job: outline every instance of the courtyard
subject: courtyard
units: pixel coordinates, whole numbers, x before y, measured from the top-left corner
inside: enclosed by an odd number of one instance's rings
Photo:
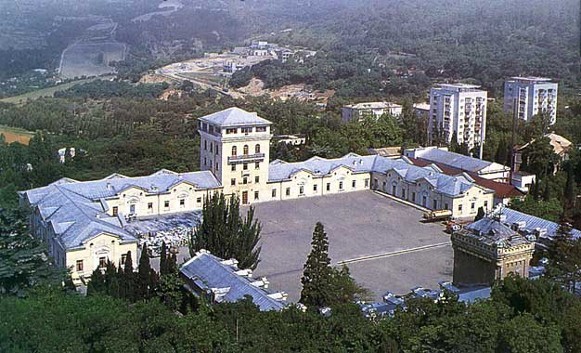
[[[421,223],[422,211],[400,203],[371,191],[363,191],[336,195],[256,204],[255,216],[263,224],[261,261],[254,273],[255,278],[265,276],[270,282],[270,291],[283,291],[289,294],[288,300],[294,302],[300,299],[302,269],[308,255],[313,230],[317,220],[323,223],[329,239],[329,254],[333,265],[347,264],[352,275],[358,283],[372,292],[374,299],[378,300],[388,290],[396,294],[407,294],[412,287],[420,286],[437,289],[439,281],[452,279],[453,253],[449,236],[443,231],[444,227],[437,223]]]

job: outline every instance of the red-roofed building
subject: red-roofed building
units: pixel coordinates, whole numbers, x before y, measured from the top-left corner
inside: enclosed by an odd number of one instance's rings
[[[526,194],[510,184],[497,182],[492,180],[483,178],[477,175],[477,173],[463,171],[459,169],[447,166],[443,164],[431,162],[426,160],[407,157],[414,165],[422,167],[429,166],[435,166],[441,170],[445,174],[453,176],[465,173],[469,175],[474,180],[476,184],[489,189],[494,190],[494,204],[496,205],[500,203],[507,205],[511,199],[518,198],[523,198]]]

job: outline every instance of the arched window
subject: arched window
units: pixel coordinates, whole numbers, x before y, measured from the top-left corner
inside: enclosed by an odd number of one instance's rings
[[[249,153],[249,149],[248,145],[244,145],[243,149],[243,153],[244,155],[248,155]]]
[[[232,156],[236,156],[237,154],[237,148],[236,146],[232,146]]]
[[[261,145],[257,144],[255,146],[255,152],[256,154],[260,153],[260,146]]]

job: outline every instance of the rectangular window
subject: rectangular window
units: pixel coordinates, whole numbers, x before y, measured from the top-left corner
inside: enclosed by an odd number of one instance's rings
[[[113,216],[117,216],[118,214],[118,206],[113,206],[112,211]]]
[[[305,194],[304,193],[304,186],[300,186],[299,193],[301,195]]]
[[[258,200],[259,198],[259,191],[255,191],[254,194],[254,200]]]
[[[340,181],[339,184],[339,190],[343,190],[343,181]]]
[[[77,260],[76,263],[76,271],[79,272],[83,272],[83,260]]]
[[[286,196],[290,196],[290,187],[287,187],[286,190]]]
[[[447,210],[449,209],[448,203],[445,203],[444,205],[444,209]]]
[[[260,167],[260,162],[255,162],[255,168],[257,171]]]
[[[475,208],[475,204],[473,201],[471,204],[471,210],[474,210]]]
[[[365,179],[364,183],[364,187],[367,188],[369,187],[369,179]]]
[[[236,164],[232,164],[231,167],[231,171],[236,171]]]
[[[181,208],[184,208],[185,206],[185,199],[180,199],[180,202],[179,203]]]
[[[248,182],[247,177],[243,177],[243,183],[245,186]]]
[[[208,141],[204,140],[204,150],[207,150],[207,142]]]
[[[259,183],[259,176],[255,176],[255,183]]]
[[[331,185],[332,184],[328,183],[326,185],[326,191],[330,191],[330,187]]]
[[[392,193],[395,197],[396,195],[396,186],[394,185],[392,185]]]
[[[248,170],[248,163],[243,163],[243,170]]]
[[[316,183],[314,186],[313,184],[313,191],[316,192],[318,187]]]
[[[233,178],[231,180],[231,186],[237,185],[236,184],[236,180],[237,179]]]
[[[403,187],[401,190],[401,194],[402,198],[404,198],[405,200],[406,195],[406,191]]]
[[[165,208],[169,208],[170,204],[170,201],[164,201],[164,206]]]
[[[237,129],[235,128],[229,128],[227,129],[226,130],[226,134],[233,134],[237,133]]]
[[[277,190],[276,189],[272,189],[272,198],[275,198],[277,193]]]
[[[99,268],[102,269],[106,268],[107,262],[107,257],[100,257],[99,260]]]
[[[219,170],[219,164],[217,161],[215,164],[215,169],[218,170]]]
[[[121,265],[125,265],[127,257],[127,254],[122,254],[121,257]]]
[[[461,203],[460,205],[459,203],[458,207],[458,211],[460,211],[461,212],[463,208]]]
[[[242,129],[241,127],[241,132],[245,134],[246,135],[247,135],[252,132],[252,128],[250,127],[243,127]]]
[[[433,208],[434,210],[437,209],[437,200],[433,200]]]
[[[153,203],[151,202],[149,202],[147,206],[148,210],[151,211],[153,210]]]
[[[204,157],[204,166],[207,166],[207,159],[208,158]]]
[[[200,197],[199,196],[196,200],[197,203],[201,203],[202,202],[202,198]]]
[[[416,197],[416,193],[414,192],[412,192],[412,202],[415,202]]]
[[[259,126],[261,127],[256,127],[256,132],[265,132],[267,131],[267,127],[263,126]]]
[[[213,152],[213,143],[210,143],[210,146],[209,151],[212,152]]]
[[[353,180],[352,183],[352,188],[356,188],[356,180]]]
[[[486,210],[488,206],[488,201],[484,201],[484,204],[483,205]]]

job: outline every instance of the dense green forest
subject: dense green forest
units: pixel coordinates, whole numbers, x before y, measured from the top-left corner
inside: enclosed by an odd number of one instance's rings
[[[579,4],[572,0],[562,0],[550,2],[525,0],[480,2],[476,1],[442,1],[435,3],[424,0],[373,2],[359,8],[351,8],[306,24],[295,30],[274,35],[271,40],[319,49],[317,57],[307,60],[305,64],[268,62],[234,74],[232,85],[244,86],[252,76],[265,80],[266,87],[279,87],[286,84],[301,82],[312,84],[315,89],[337,89],[340,96],[360,97],[397,96],[410,93],[422,97],[431,80],[460,80],[479,84],[485,87],[493,97],[501,96],[503,80],[508,77],[522,75],[546,76],[561,81],[565,87],[571,88],[580,83],[578,46],[579,40],[578,22]]]

